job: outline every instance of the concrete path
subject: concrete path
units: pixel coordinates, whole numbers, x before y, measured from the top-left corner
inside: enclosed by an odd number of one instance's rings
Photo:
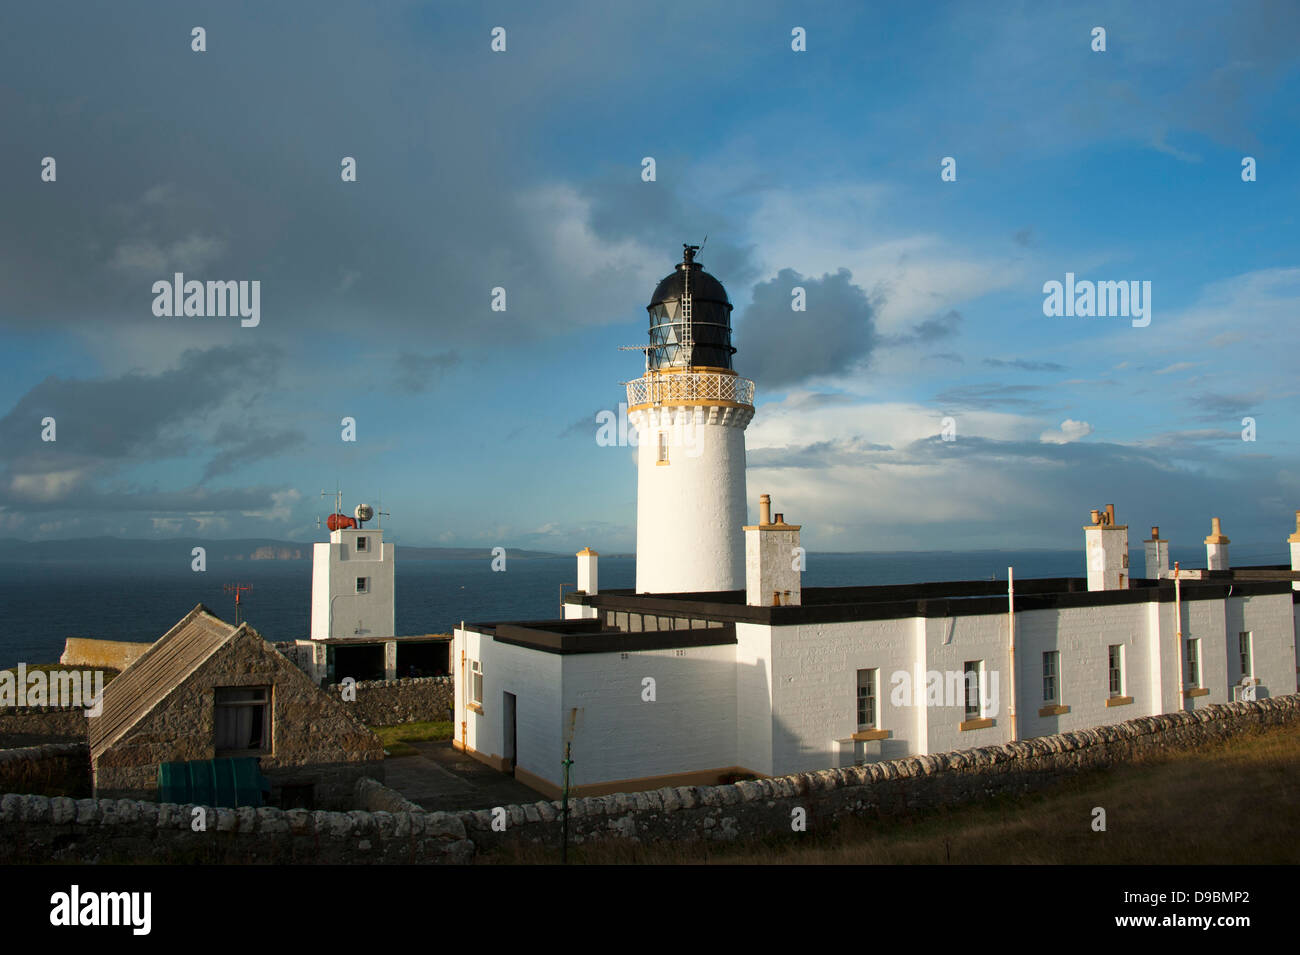
[[[450,741],[408,743],[417,751],[417,755],[385,759],[385,785],[403,794],[406,798],[430,811],[478,810],[513,804],[535,803],[545,797],[516,780],[456,751]]]

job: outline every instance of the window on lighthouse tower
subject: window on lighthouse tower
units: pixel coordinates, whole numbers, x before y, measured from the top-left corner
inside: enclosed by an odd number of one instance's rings
[[[665,432],[658,432],[658,453],[657,464],[667,464],[669,461],[669,435]]]

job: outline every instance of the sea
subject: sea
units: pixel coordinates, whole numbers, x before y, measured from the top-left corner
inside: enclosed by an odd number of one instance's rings
[[[155,641],[199,602],[230,622],[235,616],[234,594],[225,591],[226,584],[246,584],[253,589],[241,594],[240,615],[270,641],[305,639],[309,634],[311,560],[261,560],[220,563],[199,574],[176,562],[99,562],[54,561],[30,563],[0,562],[0,667],[57,662],[67,636],[139,641]],[[398,634],[448,633],[461,621],[534,620],[561,617],[561,592],[577,583],[574,557],[508,559],[505,571],[492,571],[490,558],[402,560],[399,553],[396,568],[396,629]],[[1086,575],[1081,547],[1076,550],[856,553],[808,553],[804,586],[857,586],[1005,578],[1010,565],[1018,578]],[[600,557],[599,576],[601,589],[632,588],[635,580],[635,557]],[[1170,558],[1203,563],[1204,551],[1193,548]],[[1143,560],[1140,549],[1131,556],[1138,568]]]

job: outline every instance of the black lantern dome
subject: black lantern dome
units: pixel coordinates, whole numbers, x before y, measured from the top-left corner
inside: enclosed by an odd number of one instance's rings
[[[659,283],[648,306],[650,346],[647,356],[649,370],[667,370],[694,367],[732,368],[732,356],[736,350],[731,344],[730,314],[733,307],[722,284],[693,260],[698,246],[684,245],[683,261],[676,266],[675,271]]]

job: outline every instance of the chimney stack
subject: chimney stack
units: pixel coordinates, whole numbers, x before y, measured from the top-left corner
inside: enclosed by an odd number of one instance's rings
[[[801,574],[804,564],[800,540],[800,525],[786,525],[782,514],[777,513],[775,524],[771,520],[771,504],[770,495],[765,494],[760,497],[760,524],[744,527],[746,547],[746,604],[753,606],[801,605]]]
[[[1093,509],[1091,513],[1092,524],[1084,527],[1088,585],[1089,591],[1121,589],[1129,589],[1129,567],[1127,525],[1115,525],[1114,507],[1112,503],[1103,510]]]
[[[1148,579],[1160,579],[1166,577],[1170,568],[1169,559],[1169,540],[1160,538],[1158,526],[1152,526],[1151,531],[1151,538],[1144,542],[1145,559],[1146,567],[1145,574]]]
[[[1300,572],[1300,510],[1296,510],[1296,531],[1287,539],[1290,546],[1291,560],[1291,566],[1293,571]],[[1300,591],[1300,581],[1293,581],[1293,590]]]
[[[598,593],[598,553],[588,547],[577,553],[577,590],[593,596]]]
[[[1214,516],[1210,535],[1204,539],[1207,553],[1207,569],[1212,570],[1229,570],[1228,546],[1230,541],[1222,532],[1220,518]]]

